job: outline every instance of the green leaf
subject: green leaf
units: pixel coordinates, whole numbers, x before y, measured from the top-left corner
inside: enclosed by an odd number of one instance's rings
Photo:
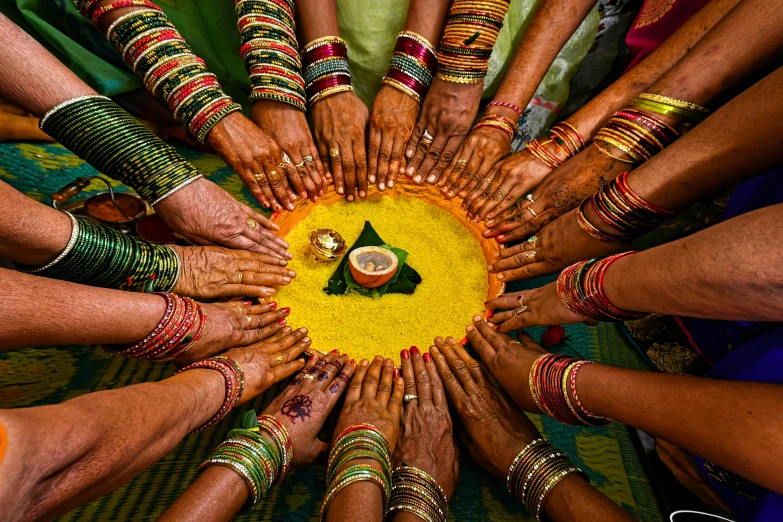
[[[247,429],[258,428],[258,423],[256,411],[252,409],[243,413],[241,417],[241,424],[243,429]]]

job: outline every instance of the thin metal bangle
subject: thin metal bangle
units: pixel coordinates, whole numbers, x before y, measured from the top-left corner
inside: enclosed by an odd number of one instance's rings
[[[79,226],[78,222],[74,216],[68,212],[63,212],[70,218],[72,225],[72,231],[68,242],[65,248],[54,260],[39,268],[27,271],[29,273],[38,273],[48,269],[55,265],[59,262],[71,251],[77,240],[79,232]]]

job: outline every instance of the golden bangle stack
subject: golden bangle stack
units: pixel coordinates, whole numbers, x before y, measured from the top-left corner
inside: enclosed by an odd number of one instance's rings
[[[710,111],[704,107],[690,102],[652,93],[643,93],[633,100],[632,104],[642,108],[646,108],[662,114],[674,113],[695,121],[701,121],[709,115]]]
[[[396,513],[402,511],[413,513],[427,522],[446,522],[448,500],[442,489],[431,475],[420,469],[403,463],[403,465],[395,469],[392,474],[392,490],[386,514],[387,519],[391,517]]]

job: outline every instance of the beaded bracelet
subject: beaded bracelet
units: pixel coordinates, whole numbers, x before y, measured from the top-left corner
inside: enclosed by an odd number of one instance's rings
[[[392,472],[392,488],[388,507],[385,518],[392,517],[395,512],[404,511],[410,512],[420,517],[426,522],[445,522],[447,518],[448,499],[439,484],[431,475],[420,469],[404,463]]]
[[[180,63],[184,58],[193,65],[186,72],[180,70],[179,87],[161,97],[171,110],[175,118],[185,123],[188,130],[197,140],[203,143],[211,129],[224,117],[232,112],[241,110],[241,106],[233,102],[224,92],[214,75],[205,80],[204,75],[207,71],[205,63],[197,58],[180,34],[157,5],[147,0],[119,0],[96,9],[94,0],[72,0],[83,15],[91,18],[96,25],[101,17],[117,9],[136,7],[141,8],[116,18],[106,30],[107,40],[114,46],[134,72],[142,78],[146,87],[154,95],[159,94],[147,84],[150,76],[154,77],[157,71],[170,69],[173,63]],[[175,92],[180,93],[176,98],[172,98]]]
[[[499,106],[511,109],[515,111],[519,116],[520,119],[522,119],[524,115],[523,109],[517,105],[509,102],[497,101],[493,101],[488,103],[486,107],[488,109],[494,106]]]
[[[328,36],[314,40],[306,45],[302,52],[302,62],[304,69],[304,75],[307,103],[311,106],[316,102],[328,96],[342,92],[353,92],[350,70],[347,58],[347,46],[342,38],[335,36]]]
[[[175,287],[180,274],[181,264],[176,252],[169,246],[157,245],[145,240],[135,238],[81,217],[75,217],[66,212],[72,223],[72,232],[68,243],[63,251],[51,262],[42,267],[27,271],[46,277],[94,286],[124,290],[160,290],[168,293]]]
[[[382,83],[398,89],[421,103],[432,81],[437,69],[437,56],[434,48],[422,35],[409,31],[401,31],[397,37],[393,55],[386,76],[382,79]]]
[[[203,425],[192,432],[195,433],[200,433],[223,419],[233,407],[237,404],[241,397],[244,389],[245,383],[244,372],[240,364],[227,356],[220,355],[201,361],[192,364],[183,368],[174,374],[177,375],[186,371],[199,368],[212,369],[220,372],[225,381],[225,396],[224,401],[217,413],[208,421]]]
[[[517,130],[517,123],[509,117],[498,114],[484,114],[474,126],[472,130],[473,130],[483,127],[490,127],[497,128],[504,132],[508,136],[510,140],[513,140]]]
[[[250,101],[267,100],[285,102],[305,112],[306,102],[305,87],[295,30],[295,8],[292,0],[238,0],[235,5],[241,42],[240,53],[250,76],[251,90]]]
[[[558,295],[565,306],[575,314],[600,321],[621,320],[643,317],[648,314],[622,310],[614,306],[606,296],[603,287],[603,279],[606,271],[610,265],[620,258],[635,253],[631,251],[600,259],[593,259],[576,263],[563,270],[557,280],[557,289]]]
[[[587,480],[589,480],[586,474],[571,463],[567,456],[552,446],[543,437],[532,441],[519,452],[510,466],[506,481],[509,492],[522,501],[529,513],[534,516],[537,520],[541,520],[542,508],[548,495],[558,482],[570,474],[577,473]]]
[[[509,0],[455,0],[452,4],[437,54],[438,62],[438,78],[444,81],[460,83],[478,83],[482,81],[487,72],[489,59],[509,6]]]
[[[98,170],[132,188],[153,206],[190,183],[203,176],[172,147],[164,142],[108,98],[96,95],[89,95],[76,98],[55,106],[45,114],[38,124],[41,129]]]

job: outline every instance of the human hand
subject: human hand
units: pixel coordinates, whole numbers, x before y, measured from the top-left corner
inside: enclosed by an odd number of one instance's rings
[[[332,173],[337,194],[345,195],[347,201],[353,201],[358,188],[358,196],[364,198],[367,193],[367,166],[365,148],[365,132],[369,116],[368,109],[354,92],[341,92],[321,99],[312,105],[311,109],[314,134],[320,158],[327,171]]]
[[[290,184],[296,192],[304,199],[308,198],[315,202],[324,195],[324,169],[319,156],[309,129],[305,113],[290,104],[268,100],[259,100],[253,103],[251,111],[251,120],[263,131],[270,136],[289,157],[294,166],[294,170],[287,169]]]
[[[294,256],[288,252],[289,244],[270,231],[278,231],[279,227],[269,219],[245,205],[240,203],[227,192],[215,184],[205,179],[198,179],[163,200],[155,206],[155,210],[172,230],[194,243],[201,245],[221,244],[230,248],[247,250],[261,254],[266,254],[285,259],[290,259]]]
[[[333,441],[348,427],[357,424],[371,424],[383,435],[388,443],[390,451],[394,451],[400,431],[400,418],[404,385],[402,377],[394,377],[393,360],[376,356],[371,363],[363,359],[355,371],[354,376],[349,385],[344,405],[334,431]]]
[[[622,172],[631,168],[628,164],[612,158],[600,152],[593,145],[567,161],[544,178],[532,192],[531,196],[533,201],[526,199],[486,220],[485,225],[490,228],[484,233],[484,237],[495,237],[500,243],[508,243],[524,239],[538,232],[541,228],[579,205],[584,199],[597,191],[607,182],[613,179]]]
[[[598,240],[587,234],[579,225],[576,217],[578,208],[561,216],[524,242],[495,252],[496,260],[487,267],[490,273],[497,273],[499,280],[506,282],[530,278],[553,273],[558,273],[575,262],[593,258],[602,257],[628,250],[628,244],[622,245],[606,243]],[[597,223],[599,219],[591,219],[590,223]]]
[[[530,336],[520,329],[517,333],[519,340],[497,331],[495,325],[488,323],[480,316],[474,316],[472,325],[466,328],[467,336],[471,344],[479,355],[483,364],[519,407],[525,411],[539,413],[539,409],[532,397],[527,377],[536,359],[547,352],[532,340]]]
[[[262,206],[278,211],[293,209],[293,194],[286,179],[297,175],[296,170],[290,162],[286,162],[284,153],[270,136],[239,112],[233,112],[220,120],[207,136],[207,142],[215,151],[239,176],[255,198]]]
[[[475,84],[461,84],[445,81],[435,78],[426,96],[417,122],[406,147],[406,156],[409,161],[406,173],[416,183],[421,183],[425,179],[429,184],[438,181],[453,158],[471,127],[476,116],[483,89],[483,81]],[[432,140],[423,139],[425,131],[431,136]]]
[[[430,351],[453,408],[461,422],[460,434],[472,459],[499,479],[505,480],[511,464],[518,453],[533,440],[541,436],[530,420],[509,400],[491,375],[486,372],[452,337],[445,339],[435,338],[436,346],[431,347]]]
[[[438,183],[441,187],[441,191],[446,198],[451,199],[456,196],[467,187],[483,186],[481,180],[492,179],[491,173],[498,162],[509,153],[512,140],[507,133],[500,129],[488,126],[484,126],[472,129],[462,144],[451,163],[441,177]],[[491,109],[501,109],[495,113],[507,111],[517,116],[515,111],[503,108],[494,107]],[[495,190],[489,194],[495,194]]]
[[[250,301],[236,301],[225,303],[201,304],[207,318],[201,338],[186,352],[178,357],[174,361],[178,366],[182,366],[205,359],[229,349],[246,346],[271,339],[285,329],[286,319],[290,311],[289,307],[277,310],[277,302],[272,302],[253,306]]]
[[[236,348],[228,351],[224,355],[240,364],[244,372],[245,385],[238,404],[246,403],[268,389],[271,385],[292,375],[303,368],[305,364],[303,360],[297,358],[311,346],[312,341],[307,335],[307,328],[300,328],[277,337],[259,342],[244,348]]]
[[[397,174],[403,167],[403,150],[416,122],[420,107],[418,102],[412,97],[393,87],[383,84],[374,102],[370,119],[369,148],[369,166],[368,179],[370,183],[375,183],[377,178],[377,188],[382,191],[387,187],[392,188]]]
[[[288,430],[293,444],[293,465],[299,467],[314,463],[318,457],[329,452],[329,444],[318,440],[318,434],[328,416],[347,386],[356,368],[355,360],[348,361],[347,355],[338,355],[336,350],[322,357],[315,355],[311,356],[307,364],[278,397],[273,400],[263,413],[275,416]]]
[[[500,296],[485,303],[486,308],[493,311],[500,310],[507,310],[499,313],[495,313],[489,318],[489,322],[499,326],[499,331],[504,333],[529,327],[541,325],[545,326],[569,324],[583,322],[594,326],[598,321],[576,314],[566,307],[559,297],[557,292],[556,281],[538,288],[506,294]]]
[[[421,355],[417,347],[413,347],[409,350],[403,350],[401,354],[401,371],[404,381],[405,394],[414,395],[418,397],[404,404],[401,435],[393,459],[395,468],[405,462],[430,474],[443,490],[449,500],[456,486],[459,470],[458,454],[454,439],[453,427],[443,386],[430,354]]]
[[[460,189],[460,194],[464,194],[462,209],[467,211],[468,218],[478,222],[488,218],[492,218],[512,207],[521,197],[532,189],[551,172],[551,169],[542,163],[526,149],[499,161],[485,178],[491,180],[489,186],[481,180],[465,189]],[[488,230],[483,234],[488,237]]]
[[[295,271],[284,268],[287,264],[286,260],[269,255],[216,247],[185,247],[170,245],[176,251],[181,261],[181,273],[172,292],[176,294],[204,300],[235,296],[264,298],[274,295],[276,287],[288,285],[296,275]]]

